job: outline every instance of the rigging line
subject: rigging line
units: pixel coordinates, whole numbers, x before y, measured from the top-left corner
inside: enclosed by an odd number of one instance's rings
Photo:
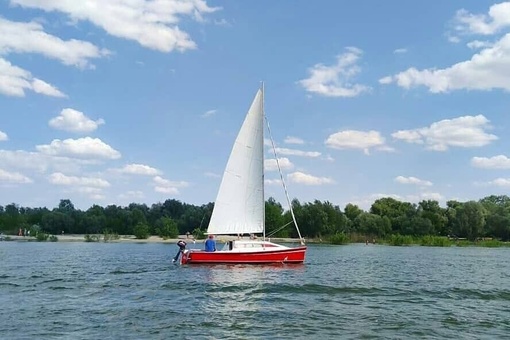
[[[268,235],[266,236],[269,237],[270,237],[286,227],[287,226],[294,222],[292,221],[289,222],[277,229],[273,231]]]
[[[283,175],[278,158],[274,141],[272,135],[268,119],[267,118],[264,113],[264,116],[268,130],[269,135],[278,170],[279,170],[280,178],[282,182],[284,189],[288,205],[289,205],[289,209],[291,213],[292,219],[295,225],[300,241],[301,245],[304,245],[304,241],[301,235],[295,216],[293,211],[292,206],[288,193],[287,187],[285,183]]]

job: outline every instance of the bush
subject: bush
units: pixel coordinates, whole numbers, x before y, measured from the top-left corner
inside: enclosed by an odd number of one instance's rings
[[[52,236],[49,236],[49,241],[52,242],[56,242],[58,241],[58,237],[54,235],[50,235]]]
[[[48,234],[42,232],[38,232],[40,233],[37,233],[36,240],[39,242],[43,242],[48,240],[49,236]]]
[[[420,245],[423,246],[446,247],[448,247],[452,245],[451,241],[446,237],[435,236],[425,235],[427,236],[423,236],[420,240]]]
[[[400,246],[409,245],[413,244],[413,240],[412,236],[406,235],[394,234],[393,236],[392,234],[388,240],[388,244],[394,246]]]
[[[338,233],[330,237],[330,243],[333,244],[337,245],[346,244],[350,242],[350,240],[348,236],[346,234],[342,233]]]
[[[199,228],[195,228],[192,233],[194,238],[197,239],[205,239],[205,231]]]
[[[103,238],[104,242],[108,242],[112,240],[117,240],[121,237],[116,233],[115,233],[109,229],[105,229],[103,232]],[[98,242],[99,240],[99,235],[98,237]]]
[[[498,247],[502,247],[507,245],[505,243],[498,240],[482,240],[478,242],[477,241],[476,245],[482,247],[492,247],[490,248]]]
[[[133,228],[134,236],[138,239],[147,239],[149,236],[149,226],[145,224],[141,223],[139,223]]]
[[[84,236],[85,242],[99,242],[100,238],[100,236],[98,235],[91,235],[87,234]]]

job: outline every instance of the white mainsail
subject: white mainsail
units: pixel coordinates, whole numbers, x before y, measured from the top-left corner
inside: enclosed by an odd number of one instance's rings
[[[263,90],[258,90],[236,139],[227,164],[218,193],[207,232],[209,234],[239,234],[262,233],[264,229],[264,187],[263,122],[264,118],[263,101]]]

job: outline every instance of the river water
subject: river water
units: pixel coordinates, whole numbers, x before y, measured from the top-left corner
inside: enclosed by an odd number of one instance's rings
[[[0,339],[313,339],[404,339],[415,338],[438,339],[502,339],[510,337],[510,249],[466,248],[393,247],[374,245],[310,246],[304,265],[251,266],[247,265],[185,266],[170,264],[177,247],[169,244],[0,242]]]

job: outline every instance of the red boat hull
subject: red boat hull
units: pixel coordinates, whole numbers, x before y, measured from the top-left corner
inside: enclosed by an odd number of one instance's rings
[[[231,263],[235,264],[239,263],[246,264],[257,264],[280,263],[302,263],[304,262],[307,246],[301,246],[301,247],[281,249],[244,252],[225,251],[207,252],[200,250],[190,250],[182,253],[181,264],[210,264]]]

